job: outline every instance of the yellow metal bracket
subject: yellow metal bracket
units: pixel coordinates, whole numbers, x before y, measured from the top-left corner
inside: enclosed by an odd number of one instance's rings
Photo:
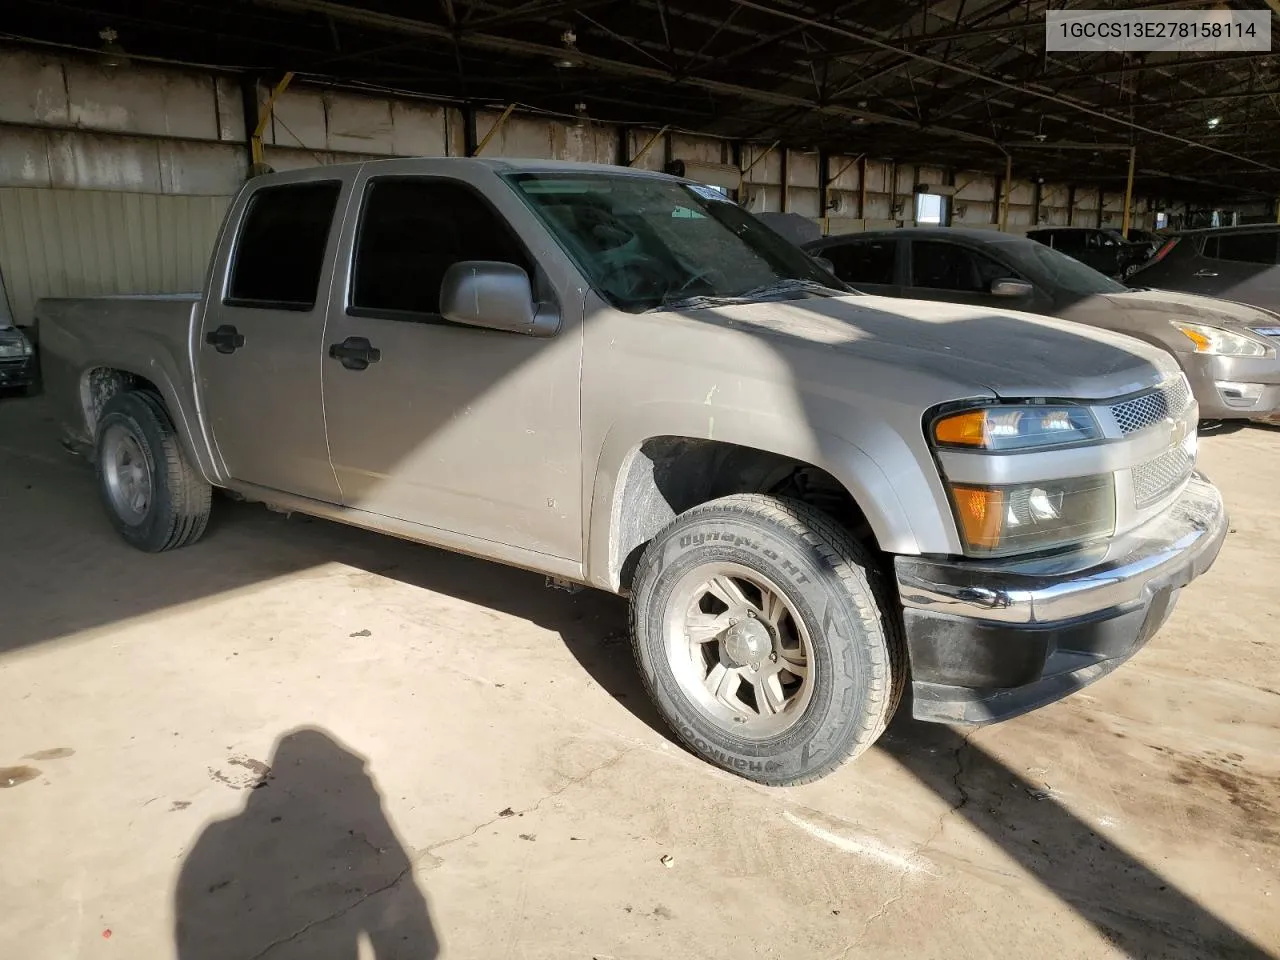
[[[252,161],[255,167],[260,167],[263,163],[263,149],[262,138],[273,111],[274,106],[278,98],[283,94],[290,84],[294,76],[294,72],[286,72],[282,78],[273,90],[266,102],[260,109],[258,119],[251,140],[251,151]]]
[[[745,182],[746,175],[758,164],[772,153],[780,144],[781,140],[775,140],[766,150],[761,153],[745,168],[741,170],[740,177],[740,183]],[[786,185],[783,185],[784,191]]]
[[[514,103],[508,105],[483,137],[477,144],[471,156],[479,156],[485,148],[505,123],[514,110],[516,105]]]
[[[635,156],[628,161],[628,166],[633,166],[647,154],[662,136],[666,133],[669,128],[668,126],[663,126],[648,139]]]

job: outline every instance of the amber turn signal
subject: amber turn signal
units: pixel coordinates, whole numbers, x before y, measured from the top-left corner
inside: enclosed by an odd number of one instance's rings
[[[1004,491],[1000,489],[954,485],[952,490],[957,516],[965,539],[969,547],[990,550],[999,547],[1003,527]]]
[[[986,424],[987,414],[985,410],[980,409],[955,414],[939,420],[934,424],[934,433],[936,441],[941,444],[982,447],[986,444]]]

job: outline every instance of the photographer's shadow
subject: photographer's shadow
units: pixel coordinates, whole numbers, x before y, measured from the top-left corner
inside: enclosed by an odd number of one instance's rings
[[[355,960],[363,937],[378,960],[434,960],[440,951],[425,899],[414,881],[412,863],[383,811],[379,793],[361,758],[321,730],[302,727],[283,736],[276,745],[269,772],[262,771],[240,814],[207,826],[183,863],[176,894],[176,941],[179,960],[277,960],[294,957],[310,960]]]

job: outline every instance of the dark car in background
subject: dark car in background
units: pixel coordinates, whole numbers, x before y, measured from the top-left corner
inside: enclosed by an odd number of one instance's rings
[[[1172,235],[1148,265],[1130,279],[1132,284],[1217,297],[1280,313],[1280,224],[1202,229]],[[1280,330],[1280,315],[1272,318],[1274,327]]]
[[[1144,262],[1152,257],[1160,248],[1167,238],[1155,232],[1137,228],[1130,228],[1126,238],[1131,244],[1142,244],[1144,249]]]
[[[1042,227],[1027,231],[1026,237],[1071,257],[1108,276],[1119,277],[1132,275],[1153,252],[1148,242],[1127,242],[1117,230],[1105,228],[1069,227]]]
[[[30,391],[37,383],[37,363],[32,342],[21,329],[10,324],[0,316],[0,392],[11,391]]]
[[[1268,419],[1280,412],[1280,317],[1237,303],[1171,291],[1128,288],[1084,264],[1035,241],[992,231],[951,228],[904,228],[830,237],[806,246],[807,251],[830,261],[838,278],[860,291],[879,295],[990,306],[1051,316],[1124,333],[1172,352],[1188,378],[1205,419]]]

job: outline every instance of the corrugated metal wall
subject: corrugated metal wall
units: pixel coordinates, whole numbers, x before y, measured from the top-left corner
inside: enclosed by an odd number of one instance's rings
[[[36,300],[51,296],[86,296],[125,293],[171,293],[196,291],[202,287],[208,259],[230,197],[175,196],[84,190],[0,188],[0,263],[16,323],[29,325]]]

